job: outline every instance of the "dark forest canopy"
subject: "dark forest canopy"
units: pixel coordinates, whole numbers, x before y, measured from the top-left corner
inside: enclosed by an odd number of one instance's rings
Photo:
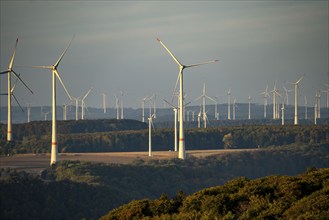
[[[199,129],[193,128],[185,130],[186,149],[191,150],[213,149],[236,148],[261,148],[273,146],[289,145],[329,144],[329,125],[301,125],[297,126],[291,125],[235,125],[237,126],[214,127],[203,129]],[[146,124],[138,121],[132,120],[99,119],[101,120],[59,121],[58,132],[59,152],[93,152],[146,151],[148,148],[148,132]],[[6,126],[1,124],[0,131],[1,135],[0,144],[0,154],[31,153],[45,153],[50,151],[51,131],[51,125],[49,121],[41,121],[22,124],[18,124],[14,125],[14,141],[11,143],[6,143],[5,139],[6,135]],[[152,133],[152,146],[155,151],[162,150],[164,151],[173,150],[174,146],[174,134],[173,129],[156,128]]]

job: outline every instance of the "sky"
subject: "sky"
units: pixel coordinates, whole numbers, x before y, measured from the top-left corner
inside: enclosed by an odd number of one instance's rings
[[[192,105],[199,105],[201,101],[194,101],[202,92],[203,83],[205,83],[207,95],[219,98],[219,103],[227,103],[226,94],[230,87],[232,95],[239,102],[247,103],[249,94],[255,103],[264,103],[260,94],[268,86],[271,91],[275,82],[282,93],[284,84],[288,89],[294,88],[285,82],[295,82],[304,74],[300,87],[300,99],[299,104],[303,106],[303,96],[307,97],[310,106],[314,105],[316,90],[325,90],[329,80],[328,61],[328,1],[100,1],[6,1],[0,0],[0,71],[6,70],[13,52],[16,38],[19,37],[14,66],[15,70],[33,91],[33,95],[28,92],[20,82],[16,85],[15,94],[22,105],[51,106],[51,71],[47,70],[29,68],[36,65],[51,65],[55,63],[74,35],[75,37],[57,69],[72,97],[81,97],[92,87],[92,91],[85,101],[88,107],[102,108],[102,93],[107,94],[108,107],[115,107],[115,94],[119,95],[123,92],[124,107],[141,108],[141,98],[157,94],[157,105],[163,108],[163,99],[171,100],[178,73],[178,66],[156,39],[159,37],[178,59],[182,63],[186,65],[217,59],[219,62],[184,70],[184,90],[187,101],[192,101]],[[57,81],[57,106],[70,102],[59,81]],[[6,92],[6,75],[1,75],[0,92]],[[326,94],[321,93],[321,102],[324,107]],[[1,96],[1,105],[6,106],[5,97]],[[293,103],[293,93],[289,93],[289,102]]]

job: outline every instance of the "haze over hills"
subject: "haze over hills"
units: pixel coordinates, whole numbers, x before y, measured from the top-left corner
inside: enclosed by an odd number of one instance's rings
[[[102,108],[88,108],[85,114],[85,119],[112,119],[117,117],[115,108],[107,108],[105,115]],[[31,109],[30,121],[41,121],[46,119],[51,120],[51,106],[33,106]],[[153,123],[174,121],[174,116],[172,108],[156,108],[156,114],[157,116]],[[13,123],[27,123],[27,108],[23,106],[24,112],[17,106],[12,106]],[[142,120],[142,108],[124,108],[124,118],[127,119]],[[237,103],[236,114],[236,120],[248,120],[248,103]],[[264,120],[264,106],[260,104],[251,104],[251,119]],[[196,123],[198,113],[200,110],[200,106],[187,106],[185,116],[187,121],[185,122],[192,121],[193,110],[194,112],[194,120]],[[293,123],[294,111],[294,105],[285,106],[285,115],[286,123]],[[219,104],[218,107],[219,119],[223,121],[227,120],[227,104]],[[214,105],[206,105],[207,118],[211,121],[215,121],[215,109]],[[303,122],[307,124],[314,124],[314,107],[307,107],[307,114],[308,120]],[[76,115],[75,106],[67,107],[67,120],[75,120]],[[7,107],[1,107],[0,116],[0,122],[6,124],[7,116]],[[321,118],[317,119],[321,124],[321,119],[328,120],[329,114],[329,109],[324,107],[321,110]],[[302,122],[305,117],[305,106],[299,106],[298,111],[299,118]],[[271,121],[273,114],[273,105],[267,105],[267,119]],[[57,116],[58,120],[63,120],[63,108],[59,106],[57,108]],[[149,107],[145,108],[145,122],[149,114]],[[276,120],[272,120],[273,124],[281,123],[281,119]],[[79,109],[79,119],[81,119],[81,106]],[[46,112],[50,112],[45,117]],[[232,116],[232,108],[231,110],[231,118]],[[154,112],[153,108],[151,112]],[[187,118],[189,115],[189,121]],[[211,122],[209,126],[213,124]],[[187,127],[188,123],[186,123]]]

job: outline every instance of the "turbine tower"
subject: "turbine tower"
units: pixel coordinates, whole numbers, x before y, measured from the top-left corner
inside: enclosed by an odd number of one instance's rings
[[[32,90],[28,87],[20,77],[13,69],[13,65],[15,57],[17,45],[18,43],[18,39],[17,37],[16,41],[13,54],[12,55],[8,68],[6,71],[0,72],[0,76],[2,74],[6,74],[7,72],[7,94],[8,98],[7,111],[8,109],[7,118],[7,142],[9,142],[13,140],[12,131],[12,117],[11,112],[12,114],[11,105],[11,97],[13,88],[11,86],[11,73],[13,73],[24,85],[29,91],[33,94]]]
[[[27,122],[30,123],[31,109],[30,103],[29,105],[28,103],[27,111],[27,115],[28,117]]]
[[[81,104],[82,112],[81,119],[84,120],[85,111],[86,107],[85,102],[86,97],[88,96],[92,89],[91,87],[90,90],[85,94],[81,100]]]
[[[67,104],[64,103],[63,108],[63,120],[67,120]]]
[[[294,85],[295,95],[295,104],[294,119],[294,125],[298,125],[298,96],[299,84],[304,77],[305,76],[303,76],[299,78],[295,83],[289,82],[286,83]]]
[[[228,120],[231,120],[230,107],[230,99],[231,93],[231,89],[230,87],[227,93],[227,95],[228,99],[227,97],[228,105]]]
[[[120,102],[117,95],[115,93],[114,97],[115,96],[116,101],[115,105],[116,109],[117,120],[121,119],[120,118]]]
[[[151,134],[152,128],[150,127],[154,127],[153,124],[153,122],[154,114],[149,117],[148,118],[149,134],[149,157],[152,157],[152,143]]]
[[[321,114],[320,116],[321,111],[320,113],[321,105],[320,103],[321,99],[321,95],[320,91],[317,90],[316,93],[315,97],[317,105],[317,118],[320,118]]]
[[[249,109],[248,114],[248,118],[250,121],[251,117],[251,101],[252,99],[250,95],[248,98],[248,108],[249,106],[248,111]]]
[[[307,103],[308,105],[307,101],[307,97],[305,96],[304,95],[304,99],[305,111],[305,119],[307,120],[308,119],[307,108]]]
[[[34,66],[34,68],[49,69],[51,70],[52,74],[52,130],[51,151],[51,156],[50,165],[56,164],[58,160],[58,146],[57,140],[56,119],[56,78],[60,81],[66,93],[70,99],[71,101],[72,99],[63,82],[57,70],[57,68],[62,59],[70,45],[74,37],[73,37],[64,51],[59,58],[56,63],[50,66]]]
[[[103,110],[104,114],[106,114],[107,106],[106,97],[107,97],[105,93],[102,93],[103,105]]]
[[[233,105],[233,120],[237,119],[236,118],[236,113],[235,115],[237,106],[236,102],[236,98],[234,98]]]
[[[159,38],[157,38],[158,42],[162,45],[171,56],[178,65],[179,67],[179,82],[180,86],[179,95],[180,99],[179,100],[179,116],[180,120],[179,127],[179,153],[178,158],[182,159],[186,159],[185,146],[184,132],[183,119],[183,106],[184,100],[183,93],[184,95],[183,86],[183,73],[184,69],[197,66],[215,62],[219,60],[215,60],[196,64],[188,65],[183,65],[172,53],[163,43]]]

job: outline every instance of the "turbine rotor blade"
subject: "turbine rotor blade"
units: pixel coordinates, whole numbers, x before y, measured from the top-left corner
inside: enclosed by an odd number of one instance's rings
[[[165,45],[159,38],[157,38],[158,42],[164,47],[171,56],[180,67],[183,67],[183,63],[182,65],[178,60],[172,53]]]
[[[11,71],[7,70],[6,71],[0,72],[0,76],[1,74],[5,74]]]
[[[52,71],[54,72],[52,73],[56,74],[57,78],[58,78],[62,85],[70,100],[72,100],[72,98],[65,86],[59,74],[56,69]]]
[[[298,80],[296,83],[297,85],[304,77],[304,75],[299,79]]]
[[[57,68],[63,57],[67,51],[69,47],[75,36],[73,36],[68,45],[64,51],[61,55],[58,60],[54,65],[55,68]]]
[[[15,95],[13,94],[12,94],[15,100],[21,109],[23,113],[24,111],[22,107],[18,101]]]
[[[9,65],[8,69],[11,70],[12,69],[15,56],[17,46],[18,42],[18,37],[16,40],[14,51],[10,62]]]
[[[82,99],[83,100],[87,97],[92,89],[92,87],[85,95]]]
[[[54,67],[50,66],[32,66],[32,68],[46,69],[51,69]]]
[[[185,68],[193,67],[203,65],[212,63],[220,61],[218,60],[211,60],[213,61],[208,61],[200,63],[189,65],[185,66]]]
[[[33,95],[33,92],[25,83],[20,77],[19,73],[18,75],[13,69],[12,71],[15,75],[23,84]]]
[[[174,92],[175,94],[176,90],[179,80],[179,74],[178,74],[175,86],[173,92],[172,99],[172,103],[174,98]]]

